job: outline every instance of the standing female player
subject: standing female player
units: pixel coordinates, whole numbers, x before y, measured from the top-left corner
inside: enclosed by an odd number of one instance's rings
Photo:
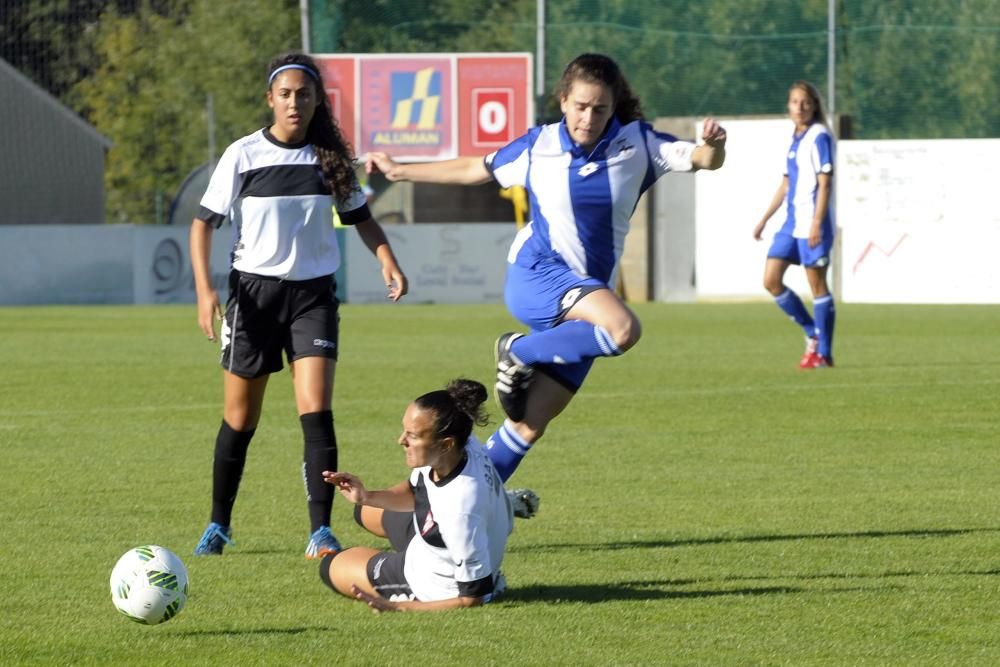
[[[832,349],[835,314],[834,301],[826,280],[834,238],[831,204],[833,176],[833,138],[826,124],[819,93],[814,85],[805,81],[797,81],[790,87],[787,105],[788,113],[795,126],[791,144],[787,154],[785,175],[764,215],[753,231],[754,239],[761,240],[765,225],[784,202],[787,208],[787,219],[774,237],[765,266],[764,287],[774,297],[778,307],[805,331],[806,349],[799,365],[802,369],[833,367]],[[804,268],[813,297],[814,313],[811,317],[798,295],[783,284],[784,273],[791,264],[801,264]]]
[[[224,400],[223,417],[215,445],[211,520],[194,552],[200,555],[221,554],[225,544],[231,543],[231,516],[250,443],[259,420],[269,374],[281,370],[284,350],[292,373],[296,404],[304,437],[303,475],[312,529],[305,556],[316,559],[341,548],[329,527],[333,492],[322,480],[322,470],[337,468],[337,449],[332,416],[332,395],[338,347],[338,306],[333,275],[342,260],[331,218],[334,205],[343,223],[355,226],[365,244],[379,260],[390,300],[396,301],[407,292],[407,282],[378,223],[372,218],[352,167],[353,157],[331,114],[320,74],[311,57],[290,53],[270,62],[265,96],[274,113],[273,124],[231,144],[219,161],[191,229],[190,248],[198,302],[198,324],[210,341],[215,339],[214,318],[221,317],[219,299],[210,282],[209,261],[212,234],[228,214],[232,220],[234,235],[228,301],[221,331]]]
[[[320,566],[321,579],[338,593],[364,601],[375,611],[428,611],[476,606],[491,600],[498,591],[501,564],[508,536],[513,530],[513,512],[499,475],[472,432],[473,425],[486,425],[482,405],[489,395],[482,383],[458,378],[445,389],[423,394],[409,405],[402,419],[403,431],[399,439],[411,472],[408,480],[383,491],[368,491],[358,477],[344,472],[323,472],[327,482],[336,486],[349,501],[356,504],[355,517],[360,525],[377,536],[388,537],[395,551],[385,552],[366,547],[354,547],[324,558]]]
[[[567,65],[556,90],[564,118],[559,122],[535,128],[484,159],[470,157],[429,164],[398,164],[383,154],[371,154],[367,168],[381,170],[389,179],[440,183],[479,184],[495,179],[502,187],[523,186],[528,190],[532,222],[519,232],[509,252],[504,300],[512,314],[531,329],[531,334],[506,333],[496,341],[497,378],[496,397],[509,418],[487,442],[488,454],[506,481],[552,420],[563,411],[582,384],[595,358],[620,355],[636,344],[640,336],[640,320],[611,290],[631,217],[641,194],[666,172],[718,168],[724,162],[726,133],[713,119],[704,120],[700,146],[655,131],[643,119],[638,101],[616,63],[604,54],[582,54]]]

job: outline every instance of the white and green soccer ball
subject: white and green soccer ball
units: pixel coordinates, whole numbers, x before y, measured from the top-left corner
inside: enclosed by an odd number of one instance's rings
[[[168,621],[179,613],[186,603],[188,592],[188,574],[182,561],[171,551],[161,546],[148,545],[133,548],[120,557],[111,574],[110,583],[112,600],[116,608],[130,619],[139,623],[154,625]]]

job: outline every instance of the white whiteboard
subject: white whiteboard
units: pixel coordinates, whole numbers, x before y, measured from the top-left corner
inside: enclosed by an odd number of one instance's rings
[[[787,118],[752,120],[720,120],[727,133],[726,162],[718,171],[699,171],[696,175],[695,215],[696,237],[696,286],[698,299],[770,299],[763,286],[764,267],[773,236],[781,227],[787,217],[783,205],[769,221],[762,241],[753,240],[752,232],[782,182],[787,151],[791,143],[794,126]],[[786,273],[785,285],[807,299],[812,299],[803,268],[793,265]],[[832,285],[834,267],[827,276]]]
[[[1000,211],[995,196],[1000,184],[1000,139],[956,139],[952,140],[914,140],[840,141],[836,159],[837,216],[841,235],[841,282],[844,301],[874,303],[1000,303],[1000,281],[994,264],[1000,241]]]

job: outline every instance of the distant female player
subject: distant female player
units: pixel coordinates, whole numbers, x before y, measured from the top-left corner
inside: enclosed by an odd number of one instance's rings
[[[369,491],[358,477],[346,472],[324,472],[325,479],[356,505],[355,518],[369,532],[389,539],[395,551],[381,551],[367,547],[353,547],[324,558],[320,566],[320,578],[338,593],[364,601],[375,611],[429,611],[477,606],[494,599],[501,581],[500,569],[508,536],[513,528],[513,511],[499,475],[472,432],[473,425],[486,425],[482,405],[489,395],[482,383],[458,378],[445,389],[430,392],[415,399],[405,410],[399,444],[403,447],[407,466],[412,469],[408,479],[387,490]]]
[[[769,206],[753,231],[754,238],[760,241],[767,222],[785,202],[787,210],[786,220],[774,237],[765,266],[764,287],[773,296],[778,307],[803,329],[806,337],[806,348],[799,365],[803,369],[833,367],[832,347],[835,318],[834,301],[826,280],[833,245],[834,229],[831,209],[833,180],[833,137],[827,126],[819,93],[812,83],[797,80],[790,88],[787,105],[788,113],[795,126],[791,144],[787,153],[785,175]],[[791,264],[800,264],[804,267],[813,298],[813,316],[809,313],[799,296],[783,284],[784,273]]]
[[[407,292],[407,282],[379,225],[372,217],[352,167],[353,156],[331,114],[320,73],[311,57],[289,53],[270,62],[265,97],[274,114],[272,124],[231,144],[218,162],[190,232],[190,247],[197,294],[198,324],[209,340],[215,340],[215,317],[221,317],[219,299],[210,282],[209,261],[212,232],[230,216],[234,234],[228,300],[221,332],[224,401],[223,418],[215,443],[211,520],[194,552],[199,555],[220,554],[231,541],[231,517],[249,446],[259,420],[269,374],[281,370],[283,352],[291,369],[298,415],[304,438],[303,474],[311,526],[305,557],[318,558],[341,549],[330,528],[332,489],[323,482],[322,470],[337,469],[337,447],[333,423],[332,397],[338,346],[338,304],[333,276],[342,260],[331,218],[334,206],[343,224],[354,225],[366,245],[378,259],[390,300],[396,301]]]
[[[582,384],[595,358],[621,355],[640,340],[640,320],[612,290],[630,219],[640,196],[667,172],[718,168],[724,162],[726,133],[716,121],[707,118],[702,125],[702,144],[690,143],[656,131],[643,120],[640,105],[615,61],[601,54],[582,54],[567,65],[555,91],[564,117],[560,122],[537,127],[483,159],[470,157],[429,164],[398,164],[383,153],[369,155],[368,169],[380,169],[388,179],[476,185],[495,179],[502,187],[523,186],[528,191],[532,221],[517,234],[508,254],[505,301],[512,314],[531,329],[529,334],[506,333],[495,344],[497,367],[496,397],[509,418],[487,442],[488,454],[506,481],[553,419],[565,409]]]

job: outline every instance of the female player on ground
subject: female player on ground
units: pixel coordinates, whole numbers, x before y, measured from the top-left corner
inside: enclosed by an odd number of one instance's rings
[[[696,145],[656,131],[643,119],[639,103],[614,60],[601,54],[582,54],[567,65],[556,90],[563,116],[560,122],[537,127],[484,159],[471,157],[426,164],[399,164],[381,152],[369,155],[368,170],[379,169],[390,179],[440,183],[479,184],[495,179],[502,187],[525,186],[529,194],[532,222],[519,232],[508,254],[505,301],[512,314],[531,329],[530,334],[506,333],[496,341],[497,399],[509,418],[487,442],[488,454],[506,481],[553,419],[563,411],[582,384],[595,358],[620,355],[636,344],[640,336],[640,321],[612,289],[629,221],[641,194],[666,172],[719,168],[724,161],[726,132],[714,119],[703,120],[702,142]]]
[[[482,405],[489,395],[483,384],[459,378],[445,388],[417,397],[406,409],[399,444],[403,447],[407,466],[412,469],[409,479],[387,490],[368,491],[359,478],[347,472],[324,472],[325,481],[336,486],[347,499],[356,504],[355,518],[361,526],[377,536],[390,538],[394,551],[386,552],[366,547],[353,547],[322,559],[320,578],[338,593],[365,601],[375,611],[429,611],[475,606],[492,600],[501,581],[500,568],[508,536],[513,528],[512,509],[499,475],[472,432],[473,424],[486,425]]]
[[[268,67],[266,99],[273,112],[273,124],[230,144],[214,171],[190,235],[191,256],[197,294],[198,324],[209,340],[215,340],[215,318],[221,317],[219,299],[210,282],[209,261],[212,233],[229,215],[234,233],[228,301],[221,331],[224,401],[223,418],[215,443],[211,520],[194,552],[199,555],[220,554],[231,541],[231,517],[250,442],[257,428],[269,375],[281,369],[283,351],[292,371],[297,411],[304,437],[303,471],[311,528],[305,557],[318,558],[341,549],[329,526],[333,491],[322,479],[322,471],[337,468],[337,450],[332,411],[332,395],[338,348],[338,304],[333,276],[341,260],[332,220],[333,206],[344,224],[354,225],[367,247],[378,258],[390,300],[396,301],[407,292],[407,282],[378,223],[372,218],[352,166],[353,156],[331,113],[319,70],[311,58],[299,53],[276,57]]]

